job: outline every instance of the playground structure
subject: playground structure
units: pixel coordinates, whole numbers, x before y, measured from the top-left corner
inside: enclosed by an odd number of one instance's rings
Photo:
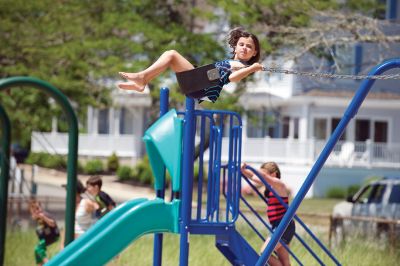
[[[264,242],[264,237],[253,225],[239,207],[241,201],[253,211],[257,219],[263,220],[240,193],[242,176],[240,172],[241,154],[241,117],[233,112],[226,111],[194,110],[194,99],[186,98],[186,112],[168,111],[168,93],[162,89],[161,100],[161,118],[146,131],[144,139],[155,179],[156,198],[152,200],[144,199],[137,199],[126,202],[108,214],[91,228],[87,233],[71,243],[46,265],[102,265],[111,259],[137,238],[147,233],[156,233],[154,248],[154,265],[161,265],[162,247],[162,232],[180,233],[180,265],[188,265],[189,243],[189,234],[204,234],[216,236],[216,246],[233,265],[265,265],[268,259],[290,221],[294,218],[315,241],[336,265],[341,265],[295,214],[296,211],[349,121],[354,117],[374,82],[371,78],[363,81],[359,89],[306,179],[302,187],[290,205],[282,221],[271,237],[271,241],[260,256],[236,229],[235,224],[239,217],[243,218]],[[199,169],[196,207],[192,207],[193,187],[194,150],[195,144],[199,144]],[[2,169],[7,170],[7,153],[9,149],[9,130],[2,130]],[[383,63],[372,70],[369,75],[378,75],[391,68],[400,67],[400,59],[394,59]],[[173,198],[170,202],[165,202],[165,168],[170,172]],[[297,233],[296,237],[321,266],[325,264]],[[221,161],[221,149],[229,149],[227,162]],[[8,129],[6,116],[5,112],[1,112],[3,127]],[[8,193],[3,194],[5,177],[9,171],[2,171],[2,196]],[[298,264],[303,265],[294,253],[289,251]],[[7,81],[0,81],[0,90],[4,85]],[[228,142],[221,141],[223,136],[228,138]],[[271,229],[267,223],[263,222],[266,228]],[[1,198],[3,207],[5,199]],[[73,186],[68,192],[74,191]],[[72,183],[68,178],[68,184]],[[264,182],[266,186],[273,190]]]

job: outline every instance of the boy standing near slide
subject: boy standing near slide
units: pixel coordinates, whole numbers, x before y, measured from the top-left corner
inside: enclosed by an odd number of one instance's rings
[[[96,175],[94,175],[89,178],[86,183],[87,189],[88,192],[99,205],[99,208],[96,212],[97,219],[102,217],[111,210],[116,207],[116,204],[114,200],[105,192],[101,190],[102,186],[102,180],[100,176]]]

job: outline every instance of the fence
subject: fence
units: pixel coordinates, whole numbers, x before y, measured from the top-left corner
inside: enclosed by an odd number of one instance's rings
[[[311,139],[301,140],[297,139],[261,138],[250,138],[242,137],[242,157],[244,161],[253,162],[262,162],[267,158],[279,163],[301,165],[312,165],[324,147],[326,141]],[[332,166],[352,167],[356,166],[369,168],[378,167],[400,168],[400,143],[376,143],[369,140],[362,142],[339,141],[335,147],[326,164]],[[79,149],[79,155],[88,156],[108,156],[115,152],[119,156],[136,158],[141,156],[142,152],[142,144],[139,137],[132,135],[98,135],[80,134]],[[67,135],[64,133],[47,133],[33,132],[32,137],[32,151],[38,152],[42,151],[51,153],[66,154],[67,148]],[[228,155],[227,151],[222,151],[222,161],[227,161]],[[229,141],[227,137],[223,137],[222,142],[224,146]]]
[[[330,221],[329,226],[329,242],[331,246],[334,241],[336,245],[344,241],[351,236],[360,235],[368,237],[372,237],[376,240],[384,240],[389,246],[390,252],[395,252],[398,242],[400,238],[400,220],[388,219],[373,217],[349,216],[337,217],[329,216]]]

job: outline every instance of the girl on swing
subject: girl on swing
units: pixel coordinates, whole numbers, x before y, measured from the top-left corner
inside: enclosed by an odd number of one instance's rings
[[[260,47],[258,39],[255,35],[245,31],[241,28],[235,28],[229,33],[228,43],[232,51],[232,58],[216,62],[215,66],[219,73],[219,80],[218,85],[209,88],[205,88],[193,98],[198,98],[200,102],[204,100],[215,102],[219,96],[222,87],[230,82],[238,82],[253,73],[262,70],[263,66],[258,62],[260,58]],[[153,64],[143,71],[135,73],[119,72],[122,77],[129,81],[118,83],[119,88],[127,90],[134,90],[142,93],[146,84],[169,68],[176,73],[191,70],[195,68],[190,62],[176,51],[170,50],[163,53]]]

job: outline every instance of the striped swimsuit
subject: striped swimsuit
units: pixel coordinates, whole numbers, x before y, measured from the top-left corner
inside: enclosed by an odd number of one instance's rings
[[[267,215],[273,230],[275,230],[279,225],[279,224],[286,212],[286,209],[273,194],[270,190],[267,199],[267,205],[268,203],[267,211]],[[281,239],[284,243],[288,245],[291,241],[295,233],[295,224],[293,220],[292,220],[287,227],[281,238]],[[289,201],[288,197],[281,197],[282,201],[288,205]]]
[[[286,209],[273,194],[270,190],[268,195],[268,199],[267,204],[268,204],[267,211],[267,215],[271,225],[274,221],[281,220],[285,213],[286,213]],[[288,197],[281,197],[284,203],[288,204],[290,202],[289,201]]]
[[[228,84],[230,82],[229,77],[232,72],[231,70],[231,66],[230,61],[232,61],[228,59],[226,60],[219,61],[215,63],[215,66],[218,70],[220,76],[219,80],[218,85],[206,88],[205,89],[201,91],[202,97],[197,97],[200,104],[203,101],[210,101],[214,103],[216,102],[224,85]]]

